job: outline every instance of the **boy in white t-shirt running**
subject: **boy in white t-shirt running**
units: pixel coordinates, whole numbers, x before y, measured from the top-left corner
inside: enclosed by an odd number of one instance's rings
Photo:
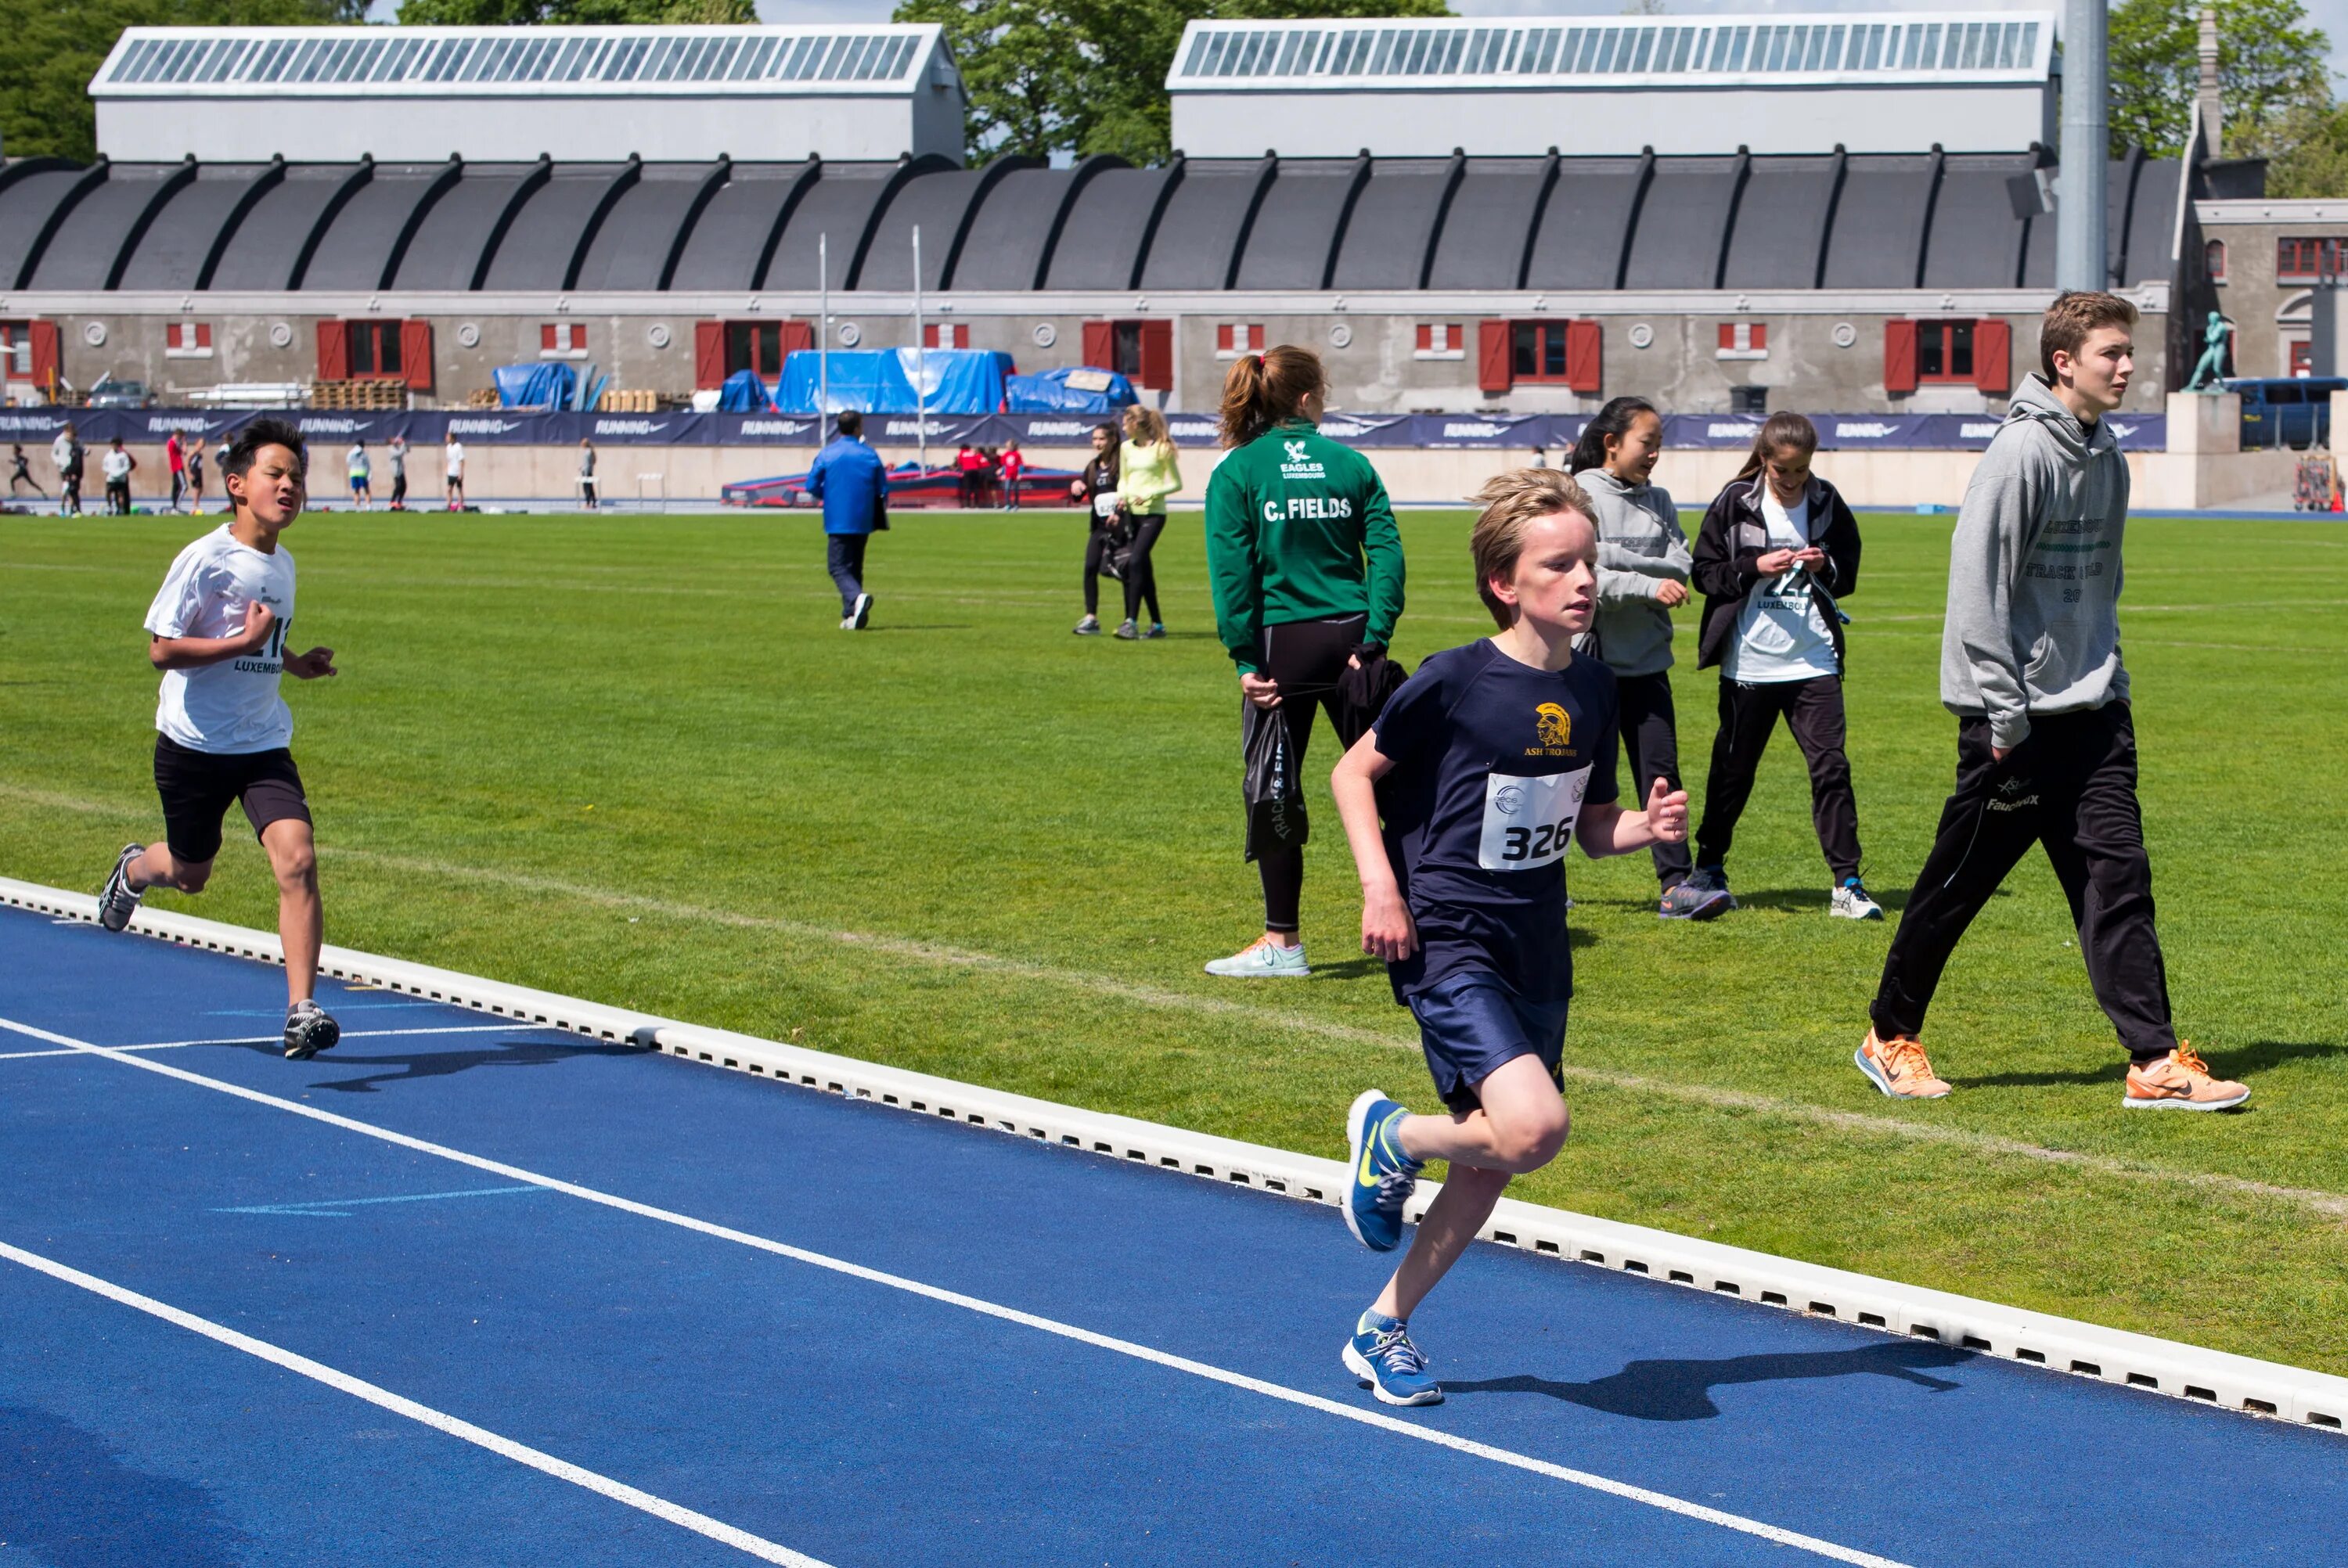
[[[306,453],[299,433],[285,422],[263,418],[243,428],[219,465],[232,511],[231,522],[189,544],[175,559],[147,616],[150,661],[162,672],[154,771],[167,829],[163,845],[125,846],[99,897],[99,919],[108,931],[126,928],[148,886],[161,885],[192,895],[205,887],[221,843],[221,822],[230,802],[240,801],[268,856],[280,889],[280,924],[289,996],[283,1050],[288,1059],[306,1059],[337,1042],[339,1026],[317,1006],[314,995],[323,929],[312,821],[299,773],[289,752],[292,716],[279,692],[281,670],[304,681],[336,674],[330,648],[286,652],[294,608],[295,567],[278,539],[304,505]]]

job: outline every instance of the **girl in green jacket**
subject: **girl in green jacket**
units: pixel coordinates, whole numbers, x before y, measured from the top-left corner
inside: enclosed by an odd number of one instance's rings
[[[1207,486],[1205,518],[1207,556],[1220,637],[1237,666],[1245,733],[1264,723],[1284,723],[1292,755],[1301,766],[1316,708],[1326,707],[1342,746],[1350,746],[1375,714],[1353,714],[1336,701],[1339,673],[1389,644],[1404,604],[1404,561],[1396,527],[1383,484],[1366,458],[1319,433],[1327,382],[1319,357],[1307,348],[1283,345],[1237,359],[1227,376],[1221,408],[1223,458]],[[1303,862],[1301,848],[1272,843],[1249,847],[1261,873],[1265,906],[1264,935],[1243,951],[1206,964],[1208,973],[1233,977],[1291,977],[1309,974],[1299,934]]]
[[[1133,534],[1124,574],[1125,620],[1114,635],[1124,640],[1164,638],[1165,632],[1150,554],[1167,522],[1167,502],[1182,486],[1175,448],[1162,415],[1156,410],[1137,404],[1126,409],[1122,421],[1125,438],[1120,450],[1117,494]],[[1145,600],[1152,618],[1147,633],[1137,631],[1137,615]]]

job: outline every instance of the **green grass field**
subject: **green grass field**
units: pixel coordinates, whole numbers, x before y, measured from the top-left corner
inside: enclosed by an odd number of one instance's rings
[[[1354,878],[1324,790],[1329,736],[1313,753],[1320,804],[1304,913],[1316,978],[1279,987],[1209,981],[1198,965],[1251,938],[1261,908],[1239,845],[1236,686],[1211,630],[1196,516],[1178,518],[1159,552],[1172,639],[1154,645],[1074,639],[1082,523],[1070,516],[906,518],[872,547],[875,630],[843,636],[813,522],[767,517],[498,518],[312,516],[288,537],[303,565],[297,642],[335,646],[344,674],[289,691],[320,829],[331,941],[1218,1133],[1342,1157],[1341,1112],[1365,1085],[1430,1100],[1409,1021],[1358,949]],[[1729,868],[1746,909],[1705,927],[1659,924],[1645,857],[1572,866],[1580,992],[1566,1052],[1575,1132],[1562,1158],[1517,1190],[1533,1200],[2298,1364],[2348,1373],[2348,1007],[2341,988],[2348,753],[2340,670],[2348,651],[2348,530],[2316,523],[2140,521],[2131,532],[2126,618],[2163,934],[2182,1031],[2256,1093],[2237,1116],[2124,1115],[2118,1048],[2092,1000],[2053,876],[2034,858],[1993,904],[1952,966],[1927,1039],[1957,1095],[1925,1106],[1884,1101],[1849,1066],[1890,928],[1830,921],[1797,753],[1778,736]],[[139,621],[189,520],[0,520],[0,873],[93,889],[119,844],[160,832],[149,769],[154,688]],[[1937,705],[1936,662],[1949,518],[1872,515],[1851,640],[1851,746],[1871,886],[1897,913],[1952,769],[1953,723]],[[1411,580],[1397,651],[1409,661],[1489,630],[1468,581],[1463,513],[1405,518]],[[202,914],[265,927],[274,904],[258,849],[236,823]],[[1714,679],[1680,670],[1683,748],[1697,794],[1713,729]]]

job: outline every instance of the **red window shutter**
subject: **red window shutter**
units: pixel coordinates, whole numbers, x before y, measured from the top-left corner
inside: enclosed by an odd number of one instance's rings
[[[1725,322],[1717,324],[1717,347],[1722,350],[1734,350],[1735,346],[1734,323]]]
[[[50,321],[35,321],[28,323],[32,375],[36,384],[54,389],[60,376],[59,348],[59,334],[57,323]]]
[[[1596,395],[1601,388],[1601,358],[1602,338],[1600,323],[1593,320],[1573,320],[1565,323],[1566,352],[1566,382],[1573,392]]]
[[[1983,393],[2003,395],[2012,391],[2011,323],[2004,319],[1984,318],[1976,322],[1974,329],[1975,385]]]
[[[1893,320],[1886,323],[1884,344],[1884,384],[1887,394],[1914,393],[1918,385],[1917,322],[1910,320]]]
[[[434,387],[433,337],[430,322],[423,320],[407,320],[397,323],[405,384],[412,391],[429,393]]]
[[[815,347],[812,323],[798,320],[787,320],[780,323],[780,347],[785,357],[793,352],[810,351]]]
[[[1419,323],[1416,328],[1416,346],[1420,352],[1430,352],[1437,346],[1433,340],[1433,326],[1428,323]]]
[[[339,321],[321,321],[316,324],[318,379],[326,381],[344,380],[349,377],[350,356],[349,348],[350,323]]]
[[[1478,389],[1488,395],[1505,394],[1512,385],[1509,343],[1510,323],[1503,320],[1485,320],[1479,323],[1478,371]]]
[[[210,350],[212,345],[212,333],[210,323],[197,323],[194,329],[196,336],[196,346],[201,350]]]
[[[167,323],[166,333],[166,350],[177,350],[184,347],[183,335],[184,328],[180,323]]]
[[[1219,323],[1217,330],[1217,346],[1219,353],[1229,353],[1235,350],[1233,323]]]
[[[930,323],[924,325],[922,347],[926,349],[933,349],[939,346],[938,335],[939,330],[937,324]]]
[[[1766,323],[1750,323],[1748,343],[1751,349],[1756,351],[1766,351]]]
[[[1115,344],[1114,323],[1107,321],[1083,323],[1081,345],[1084,364],[1094,368],[1115,369]]]
[[[555,323],[541,323],[541,348],[543,352],[552,352],[558,350],[557,329]]]
[[[723,323],[716,321],[696,322],[695,332],[695,371],[696,390],[715,390],[722,387],[726,377],[726,347]]]
[[[1170,389],[1173,378],[1172,323],[1163,319],[1140,323],[1140,343],[1139,379],[1142,385],[1154,390]]]
[[[1260,323],[1248,326],[1248,347],[1252,351],[1261,352],[1264,346],[1264,328]]]

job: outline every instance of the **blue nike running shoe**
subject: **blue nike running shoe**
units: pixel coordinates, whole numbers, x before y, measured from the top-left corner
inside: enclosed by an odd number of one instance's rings
[[[1407,1158],[1394,1139],[1396,1124],[1407,1112],[1405,1107],[1375,1090],[1364,1091],[1353,1103],[1348,1117],[1350,1189],[1344,1211],[1347,1226],[1357,1240],[1375,1251],[1392,1251],[1400,1239],[1405,1203],[1415,1188],[1421,1164]]]
[[[1445,1396],[1439,1383],[1427,1373],[1426,1359],[1408,1337],[1406,1323],[1372,1312],[1364,1314],[1356,1332],[1341,1354],[1344,1365],[1355,1377],[1368,1383],[1378,1401],[1401,1407],[1441,1403]]]

